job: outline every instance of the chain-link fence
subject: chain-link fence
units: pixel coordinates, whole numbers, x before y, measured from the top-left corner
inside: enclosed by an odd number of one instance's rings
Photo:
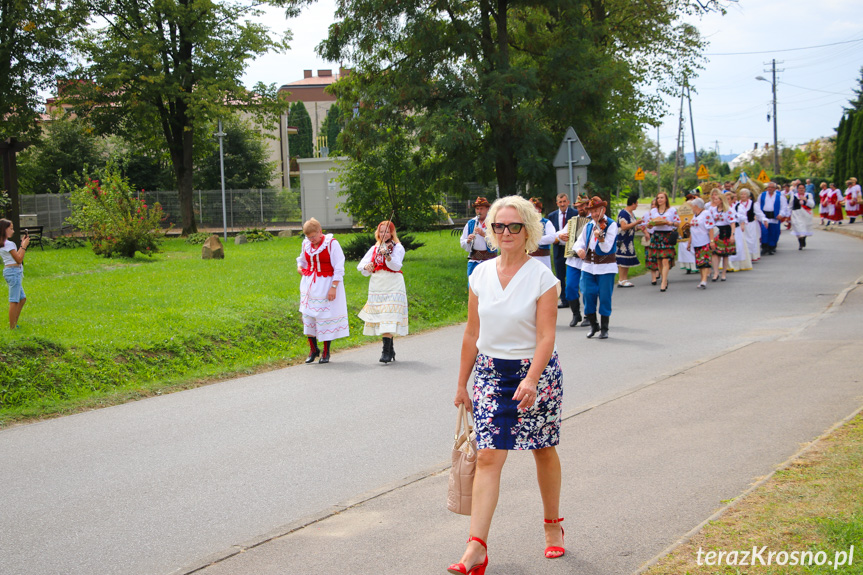
[[[233,231],[250,227],[278,228],[301,223],[302,218],[299,190],[274,188],[276,189],[225,190],[225,213],[228,228]],[[37,216],[37,225],[44,226],[44,235],[52,237],[71,232],[72,228],[64,222],[71,214],[70,194],[20,195],[21,214],[32,214]],[[194,192],[193,199],[196,221],[199,228],[223,228],[222,190],[201,190]],[[165,226],[177,228],[182,225],[179,197],[177,191],[146,191],[137,195],[149,205],[160,203],[166,216]]]

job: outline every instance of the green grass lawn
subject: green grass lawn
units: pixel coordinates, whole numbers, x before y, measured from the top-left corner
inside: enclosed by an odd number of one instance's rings
[[[0,333],[0,425],[24,419],[103,406],[193,386],[210,381],[296,363],[308,354],[298,307],[300,278],[294,261],[300,250],[300,237],[239,245],[228,241],[225,260],[201,260],[201,248],[177,238],[164,241],[162,252],[150,258],[140,255],[131,260],[100,258],[87,248],[28,251],[24,284],[28,299],[16,331],[5,329],[7,315],[3,312]],[[466,257],[457,240],[445,231],[415,234],[426,246],[407,253],[404,270],[408,293],[411,333],[466,320],[467,285],[465,275]],[[348,262],[345,282],[352,336],[335,342],[333,351],[377,340],[362,335],[362,323],[356,315],[366,301],[368,282],[356,269],[356,261]],[[632,272],[630,277],[640,274],[644,264]]]

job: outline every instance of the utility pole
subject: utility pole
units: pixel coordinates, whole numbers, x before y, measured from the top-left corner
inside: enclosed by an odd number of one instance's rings
[[[768,80],[762,76],[757,76],[755,80],[770,82],[772,86],[772,103],[773,113],[772,118],[773,122],[774,142],[773,154],[774,158],[774,174],[778,174],[780,170],[778,147],[777,109],[777,104],[776,87],[777,83],[776,76],[777,71],[781,72],[782,70],[777,70],[776,67],[777,62],[774,58],[771,63],[771,68],[763,71],[772,73],[772,80]]]
[[[675,153],[675,169],[672,190],[672,202],[676,197],[678,182],[678,177],[680,164],[681,148],[681,140],[684,131],[683,106],[685,94],[683,89],[681,93],[681,98],[679,118],[677,140],[677,145]]]
[[[657,196],[661,190],[661,182],[660,169],[662,161],[662,155],[660,145],[659,126],[657,126]]]
[[[699,164],[698,156],[695,138],[694,125],[694,120],[692,112],[691,94],[690,89],[687,83],[686,87],[689,110],[690,121],[692,137],[692,141],[694,156],[694,163],[696,170],[698,170]]]

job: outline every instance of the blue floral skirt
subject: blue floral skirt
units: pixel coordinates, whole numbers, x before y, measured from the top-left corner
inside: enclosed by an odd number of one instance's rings
[[[517,409],[518,401],[511,399],[521,381],[527,374],[531,364],[531,359],[514,360],[494,358],[478,353],[474,368],[473,407],[478,449],[532,450],[555,446],[559,444],[562,400],[562,374],[556,350],[542,373],[537,389],[537,400],[531,408],[521,410]]]

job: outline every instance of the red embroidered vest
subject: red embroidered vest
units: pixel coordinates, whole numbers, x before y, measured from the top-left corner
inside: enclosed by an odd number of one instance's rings
[[[391,273],[402,273],[401,270],[395,271],[391,269],[386,266],[386,260],[384,255],[378,255],[378,246],[375,246],[372,258],[372,262],[374,263],[374,272],[383,271],[387,271]]]
[[[308,251],[304,251],[304,255],[308,266],[302,271],[303,275],[309,276],[313,275],[321,277],[330,277],[334,275],[334,269],[330,260],[329,243],[318,253],[312,256]]]

